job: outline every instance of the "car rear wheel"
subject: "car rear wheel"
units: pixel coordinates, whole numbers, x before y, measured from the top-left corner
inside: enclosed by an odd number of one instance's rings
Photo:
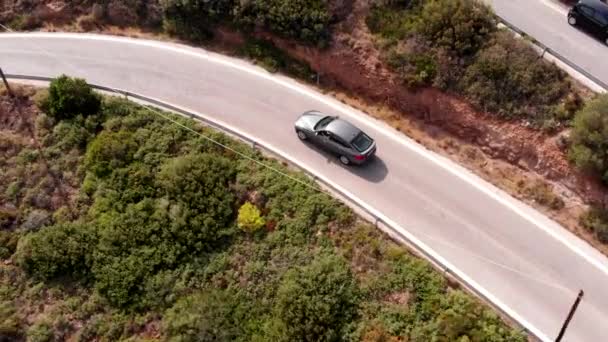
[[[577,21],[575,17],[574,16],[570,16],[568,19],[568,23],[572,26],[575,26],[577,23]]]
[[[302,131],[298,130],[297,133],[298,138],[301,140],[306,140],[307,138],[306,134]]]
[[[339,160],[343,165],[348,165],[350,164],[350,160],[346,157],[345,156],[341,156],[340,155]]]

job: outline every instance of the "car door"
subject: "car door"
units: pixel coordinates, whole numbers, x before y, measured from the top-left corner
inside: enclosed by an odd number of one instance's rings
[[[578,19],[580,23],[580,26],[587,30],[591,31],[595,31],[596,30],[595,26],[596,26],[594,18],[595,13],[594,9],[586,5],[580,4],[579,6],[579,10],[581,14]]]
[[[604,38],[608,24],[608,16],[604,13],[600,11],[595,11],[594,16],[594,21],[596,25],[596,34],[598,34],[600,38]]]
[[[330,133],[328,137],[328,143],[332,152],[337,155],[340,156],[344,156],[349,157],[353,156],[346,144],[338,137]]]

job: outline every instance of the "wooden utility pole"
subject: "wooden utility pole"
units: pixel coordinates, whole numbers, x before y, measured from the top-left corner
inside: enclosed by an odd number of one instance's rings
[[[581,300],[584,295],[584,291],[580,290],[578,295],[566,319],[557,338],[556,337],[556,342],[560,342],[562,339],[571,320]]]
[[[9,97],[14,97],[14,96],[10,87],[3,72],[1,68],[0,69],[0,75],[6,88],[8,93],[11,96]]]

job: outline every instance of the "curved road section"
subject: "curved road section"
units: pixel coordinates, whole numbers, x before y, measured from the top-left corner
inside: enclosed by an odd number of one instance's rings
[[[565,341],[605,341],[608,335],[608,260],[585,243],[566,231],[562,227],[480,179],[458,165],[427,150],[387,126],[289,79],[272,75],[247,63],[189,47],[166,43],[88,35],[40,34],[0,34],[0,65],[6,73],[54,77],[62,73],[85,78],[92,83],[132,91],[199,112],[237,129],[290,156],[315,173],[336,183],[414,235],[524,319],[530,328],[547,341],[554,339],[579,289],[584,289],[585,296],[565,337]],[[301,112],[314,109],[344,117],[368,132],[378,142],[378,156],[371,164],[358,168],[343,167],[337,161],[299,141],[293,131],[293,123]]]
[[[492,6],[497,14],[562,56],[606,84],[608,84],[608,68],[606,64],[608,57],[608,47],[599,39],[593,37],[588,33],[574,27],[570,27],[567,21],[568,8],[554,0],[483,0]]]

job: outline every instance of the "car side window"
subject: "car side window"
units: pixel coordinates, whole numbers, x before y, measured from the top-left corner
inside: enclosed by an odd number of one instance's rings
[[[319,131],[319,135],[324,137],[328,137],[329,135],[330,134],[326,131]]]
[[[583,5],[581,5],[580,8],[581,11],[585,16],[589,17],[593,17],[595,12],[593,8]]]

